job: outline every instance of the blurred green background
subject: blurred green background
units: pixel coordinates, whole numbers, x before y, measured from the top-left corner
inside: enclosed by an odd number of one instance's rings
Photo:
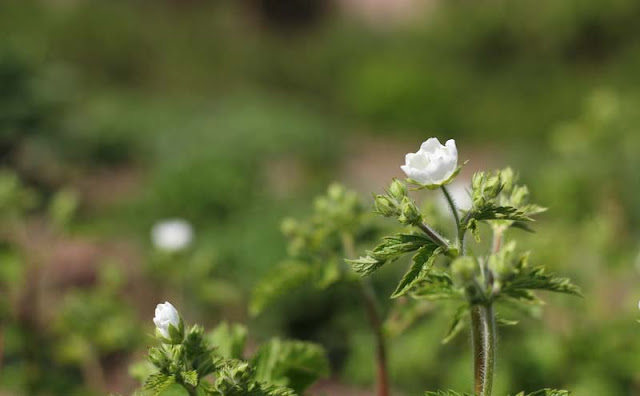
[[[306,216],[315,196],[336,180],[360,192],[366,205],[399,171],[405,155],[429,137],[456,138],[461,160],[471,160],[460,177],[468,180],[473,170],[512,166],[531,189],[535,201],[550,208],[531,235],[517,234],[522,246],[533,251],[532,259],[574,279],[584,290],[585,299],[544,295],[547,304],[538,316],[501,330],[496,395],[549,387],[568,388],[579,396],[640,395],[640,326],[637,322],[640,281],[640,3],[636,0],[493,0],[489,1],[403,0],[2,0],[0,10],[0,395],[97,395],[112,392],[130,393],[138,384],[129,375],[129,365],[144,354],[151,340],[153,307],[160,301],[172,300],[187,320],[211,326],[222,320],[247,322],[255,343],[275,335],[319,341],[327,347],[335,372],[315,394],[368,395],[373,385],[371,340],[364,316],[348,290],[301,291],[253,319],[246,307],[255,282],[286,255],[286,242],[279,230],[283,216]],[[445,346],[439,344],[448,324],[448,311],[434,308],[420,321],[392,341],[390,357],[394,395],[418,395],[429,389],[470,389],[471,369],[468,339],[462,336]],[[175,217],[187,219],[195,229],[194,243],[185,251],[170,256],[154,249],[148,235],[155,222]],[[390,270],[373,279],[382,294],[389,295],[400,273]]]

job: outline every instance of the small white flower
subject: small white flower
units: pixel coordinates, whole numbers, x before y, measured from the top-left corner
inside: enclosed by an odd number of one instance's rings
[[[162,336],[167,339],[171,339],[169,331],[169,325],[173,325],[177,329],[179,329],[180,321],[180,317],[178,312],[172,304],[168,302],[162,304],[158,304],[155,310],[155,315],[153,321],[157,329]]]
[[[437,138],[431,138],[422,143],[419,150],[415,153],[407,153],[405,160],[405,165],[400,167],[409,178],[423,185],[430,186],[436,186],[444,184],[448,181],[457,169],[458,154],[455,142],[452,138],[442,145]]]
[[[189,246],[193,238],[193,230],[191,224],[184,220],[180,219],[169,219],[157,223],[152,227],[151,234],[151,238],[154,245],[161,250],[172,251],[177,251],[182,250]]]

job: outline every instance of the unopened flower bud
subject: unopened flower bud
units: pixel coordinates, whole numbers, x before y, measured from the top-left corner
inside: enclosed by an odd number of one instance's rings
[[[400,210],[401,208],[401,214],[398,219],[401,223],[406,225],[415,224],[421,221],[421,215],[417,207],[413,201],[409,197],[404,197],[401,203]]]
[[[375,211],[386,217],[394,216],[398,214],[398,209],[395,203],[385,195],[378,195],[374,197],[375,201]]]
[[[400,201],[401,200],[406,196],[407,196],[407,188],[405,184],[399,180],[395,179],[391,184],[389,188],[389,192],[391,196]]]
[[[182,321],[178,312],[172,304],[168,302],[162,304],[158,304],[155,310],[155,314],[153,321],[156,327],[158,334],[167,340],[175,342],[181,342],[184,331]]]

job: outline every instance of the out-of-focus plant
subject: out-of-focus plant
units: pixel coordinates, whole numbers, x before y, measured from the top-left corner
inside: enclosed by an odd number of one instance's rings
[[[156,338],[160,345],[149,348],[148,361],[152,364],[139,363],[133,367],[133,372],[145,382],[139,395],[155,395],[159,396],[180,395],[219,396],[291,396],[303,393],[316,379],[328,375],[329,367],[324,351],[320,346],[311,343],[274,339],[258,348],[255,354],[249,359],[243,359],[244,346],[247,336],[247,330],[239,325],[230,326],[224,322],[210,333],[206,334],[202,326],[196,325],[190,327],[186,325],[176,309],[169,302],[158,305],[154,319],[156,327]]]
[[[125,356],[142,342],[142,334],[131,305],[124,298],[122,294],[124,277],[114,264],[103,263],[99,271],[96,286],[90,289],[79,289],[71,291],[64,296],[62,308],[52,327],[54,333],[53,342],[55,359],[64,365],[80,367],[85,384],[96,390],[105,389],[107,384],[101,360],[107,357]]]
[[[358,291],[369,321],[370,327],[375,339],[375,365],[378,395],[389,395],[390,389],[387,356],[387,341],[384,326],[385,320],[374,289],[369,279],[358,277],[344,262],[343,257],[356,257],[356,245],[371,241],[374,229],[373,225],[356,193],[348,190],[338,184],[332,184],[325,195],[318,197],[315,202],[313,215],[304,220],[286,219],[282,225],[282,231],[289,240],[288,252],[289,256],[283,263],[273,269],[255,288],[250,309],[254,315],[260,313],[265,306],[284,296],[293,289],[310,283],[320,290],[324,290],[336,283],[348,284]]]
[[[450,205],[457,232],[452,240],[445,237],[431,227],[409,195],[405,183],[395,179],[386,193],[375,197],[375,211],[384,217],[394,217],[410,230],[383,238],[382,242],[363,257],[349,261],[356,272],[364,276],[372,274],[385,265],[413,251],[413,262],[391,297],[396,298],[407,294],[417,299],[457,301],[459,305],[445,339],[449,339],[462,330],[466,321],[470,322],[474,364],[474,395],[491,396],[496,354],[496,323],[514,324],[496,316],[495,304],[522,306],[541,303],[532,291],[543,290],[580,295],[580,290],[567,279],[548,274],[542,266],[531,266],[528,261],[529,253],[517,253],[515,241],[504,242],[507,231],[514,228],[529,230],[532,217],[546,209],[529,202],[529,192],[526,186],[516,184],[517,178],[510,168],[494,172],[478,172],[473,177],[471,192],[472,208],[461,213],[445,187],[457,175],[457,150],[454,142],[450,140],[444,147],[434,137],[423,143],[418,153],[408,154],[403,169],[409,178],[407,182],[419,189],[441,189]],[[468,231],[480,242],[480,224],[487,224],[494,235],[489,253],[479,253],[466,247],[466,235]],[[567,391],[544,390],[533,394],[562,395]],[[449,391],[429,395],[459,395]]]

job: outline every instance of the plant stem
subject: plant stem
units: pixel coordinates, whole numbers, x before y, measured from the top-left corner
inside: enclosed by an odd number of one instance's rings
[[[422,222],[418,222],[420,223],[414,224],[419,228],[434,242],[448,251],[450,247],[447,241],[439,234],[429,226]]]
[[[460,234],[460,225],[461,227],[460,219],[457,206],[456,205],[452,197],[446,187],[443,185],[441,188],[452,212],[455,220],[457,233]]]
[[[490,396],[491,394],[495,362],[496,336],[495,315],[491,301],[483,304],[478,304],[472,305],[471,310],[472,341],[474,356],[474,392],[480,396]],[[497,253],[501,247],[504,230],[500,229],[494,229],[492,245],[492,252]],[[485,274],[485,278],[487,282],[491,282],[491,274]],[[483,268],[483,273],[486,269],[487,268]]]
[[[491,396],[495,362],[496,335],[495,328],[495,316],[492,304],[489,303],[485,304],[478,304],[472,305],[471,310],[472,343],[474,358],[474,392],[479,396]]]
[[[383,323],[374,289],[368,278],[362,278],[357,281],[359,285],[359,289],[371,327],[375,340],[375,347],[377,394],[379,396],[389,396],[390,391],[389,377],[387,363],[387,358],[386,341],[383,329]],[[352,235],[345,233],[342,236],[342,241],[345,254],[349,257],[356,257],[354,242]]]

